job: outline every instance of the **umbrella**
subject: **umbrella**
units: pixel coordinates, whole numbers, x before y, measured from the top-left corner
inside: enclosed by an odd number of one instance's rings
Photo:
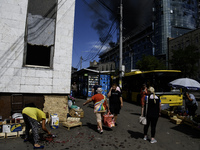
[[[200,83],[195,80],[188,78],[180,78],[178,79],[177,79],[173,81],[170,82],[169,85],[176,88],[187,88],[189,90],[199,90],[200,88]]]

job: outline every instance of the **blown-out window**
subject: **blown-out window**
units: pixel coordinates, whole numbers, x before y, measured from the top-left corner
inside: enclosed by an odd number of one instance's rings
[[[52,68],[53,61],[53,57],[55,41],[55,32],[56,20],[57,4],[57,0],[28,0],[28,10],[26,26],[25,46],[24,59],[24,63],[23,61],[24,66],[45,67]]]

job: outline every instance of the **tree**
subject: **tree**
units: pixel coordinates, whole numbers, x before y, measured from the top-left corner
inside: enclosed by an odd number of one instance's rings
[[[196,51],[198,50],[198,47],[194,45],[189,45],[184,49],[172,50],[172,57],[170,61],[172,68],[172,69],[181,70],[183,74],[184,77],[192,77],[196,75],[198,71],[198,68],[197,63],[199,62],[200,56],[200,52]]]
[[[140,60],[136,63],[136,67],[141,70],[147,71],[150,70],[159,70],[166,69],[166,67],[162,61],[157,59],[155,56],[147,55],[149,56],[143,55],[142,58],[142,60]]]

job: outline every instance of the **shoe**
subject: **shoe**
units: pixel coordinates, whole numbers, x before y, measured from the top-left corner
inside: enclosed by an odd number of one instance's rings
[[[27,142],[29,140],[26,138],[25,137],[24,142]]]
[[[100,134],[103,134],[103,130],[100,130]]]
[[[117,123],[115,123],[115,126],[117,126]]]
[[[34,145],[34,149],[43,149],[45,147],[41,145],[40,147],[35,147]]]
[[[149,142],[153,143],[156,143],[157,141],[158,140],[154,139]]]
[[[142,139],[146,141],[148,139],[147,136],[143,136],[145,137]]]
[[[100,128],[98,126],[97,130],[100,132]]]

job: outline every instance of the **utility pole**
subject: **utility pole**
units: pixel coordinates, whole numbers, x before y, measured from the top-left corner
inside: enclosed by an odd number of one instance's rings
[[[123,27],[122,22],[123,24],[123,7],[122,0],[120,0],[120,41],[119,56],[119,85],[121,89],[122,87],[122,53],[123,47],[122,49],[123,40],[122,42],[123,34],[122,36]]]

